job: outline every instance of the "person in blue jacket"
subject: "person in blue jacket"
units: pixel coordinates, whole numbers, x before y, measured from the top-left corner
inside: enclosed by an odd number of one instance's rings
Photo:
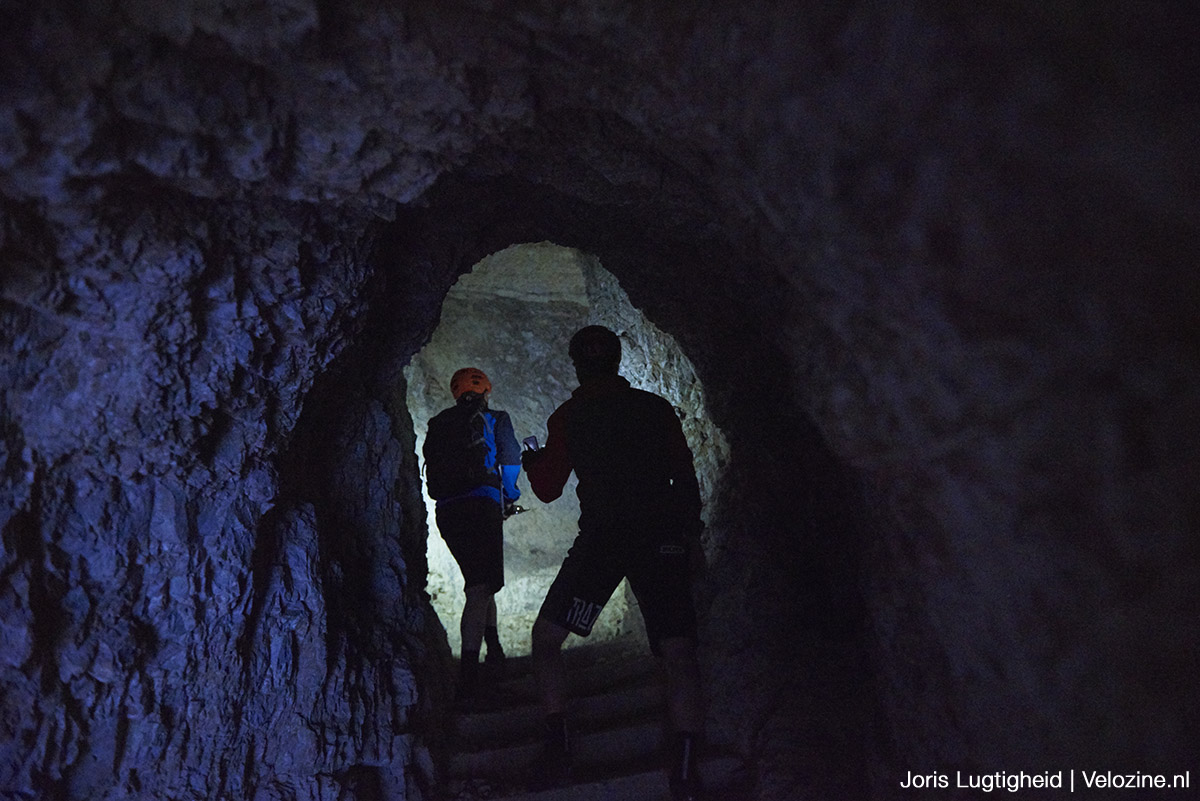
[[[498,634],[495,594],[504,586],[503,537],[503,519],[517,511],[516,502],[521,494],[516,484],[520,471],[520,451],[509,415],[504,411],[487,407],[492,385],[487,376],[476,367],[459,369],[452,377],[450,389],[457,405],[442,412],[430,422],[430,437],[438,430],[438,417],[481,411],[490,437],[488,475],[469,490],[436,500],[435,513],[438,529],[463,574],[466,599],[460,620],[461,656],[456,705],[461,709],[471,709],[485,701],[480,692],[479,659],[483,644],[487,647],[485,664],[494,675],[502,673],[505,657]],[[427,467],[433,447],[427,435],[425,450]]]

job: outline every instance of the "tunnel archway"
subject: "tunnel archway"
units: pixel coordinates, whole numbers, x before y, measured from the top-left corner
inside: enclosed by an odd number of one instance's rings
[[[644,318],[595,257],[546,242],[510,246],[482,260],[456,282],[442,303],[438,328],[405,369],[408,407],[414,418],[418,454],[421,450],[427,419],[449,404],[448,378],[457,367],[481,366],[493,381],[492,404],[509,412],[520,438],[532,435],[544,442],[546,418],[576,385],[564,346],[576,329],[592,323],[611,327],[624,340],[621,372],[637,387],[661,394],[673,403],[681,417],[698,468],[703,496],[711,511],[728,458],[728,444],[708,416],[702,389],[691,364],[673,340]],[[511,518],[505,525],[507,587],[497,598],[501,638],[511,656],[529,653],[529,632],[543,596],[575,534],[578,509],[572,478],[562,499],[551,505],[539,504],[522,477],[523,506],[535,513]],[[430,576],[427,587],[456,654],[460,648],[456,619],[464,601],[459,572],[437,531],[430,500],[427,496]],[[624,582],[599,618],[588,641],[600,642],[638,630],[641,623]]]
[[[822,780],[832,792],[860,792],[867,781],[860,769],[869,738],[886,741],[888,733],[869,731],[871,697],[862,691],[868,680],[860,561],[865,534],[875,524],[856,471],[837,463],[814,424],[792,406],[791,378],[779,353],[730,301],[754,252],[737,250],[746,232],[715,225],[700,193],[682,192],[688,210],[654,201],[641,208],[637,199],[618,193],[587,201],[528,184],[516,176],[492,177],[470,171],[433,187],[429,206],[399,219],[382,250],[389,265],[420,264],[426,275],[439,275],[445,289],[481,258],[516,241],[569,242],[609,266],[641,312],[681,342],[705,387],[714,421],[729,437],[729,467],[712,509],[709,532],[710,573],[703,589],[703,658],[712,711],[710,736],[760,762],[783,788],[795,777],[812,770],[812,760],[829,759],[842,766]],[[796,739],[790,722],[815,715],[833,721],[821,743],[808,743],[804,761],[787,746],[769,744]],[[408,279],[384,305],[392,314],[413,300]],[[715,291],[702,276],[705,268],[717,268],[731,279]]]

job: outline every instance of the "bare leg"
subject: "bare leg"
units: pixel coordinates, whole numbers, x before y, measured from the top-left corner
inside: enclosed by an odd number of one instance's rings
[[[533,663],[544,716],[544,731],[545,743],[542,753],[532,767],[530,789],[535,791],[563,785],[570,775],[571,750],[571,736],[566,717],[567,687],[565,667],[562,658],[561,647],[569,632],[564,628],[539,616],[533,627],[532,634]]]
[[[695,642],[687,638],[671,638],[659,642],[660,657],[667,677],[667,693],[668,713],[674,733],[667,767],[672,798],[678,801],[694,801],[700,797],[701,787],[698,765],[700,758],[698,753],[704,722],[704,712]]]
[[[544,715],[561,714],[565,712],[567,696],[565,667],[562,658],[561,647],[569,632],[561,626],[540,617],[535,622],[532,631],[532,653],[535,673]]]
[[[496,627],[498,618],[497,615],[497,608],[494,594],[492,594],[489,599],[486,615],[486,627]]]
[[[466,599],[460,621],[460,630],[463,654],[472,652],[477,655],[481,649],[485,626],[488,622],[489,608],[493,617],[495,613],[494,595],[486,585],[474,585],[465,589]]]

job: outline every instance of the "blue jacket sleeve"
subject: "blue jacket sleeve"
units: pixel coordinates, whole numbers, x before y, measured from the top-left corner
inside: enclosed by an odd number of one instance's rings
[[[501,473],[503,485],[503,493],[505,501],[515,501],[519,499],[521,494],[516,482],[520,472],[520,465],[501,465]]]
[[[518,499],[521,493],[516,484],[520,471],[520,447],[516,440],[510,416],[504,411],[495,410],[495,434],[497,453],[497,461],[501,467],[501,476],[505,501],[514,501]]]

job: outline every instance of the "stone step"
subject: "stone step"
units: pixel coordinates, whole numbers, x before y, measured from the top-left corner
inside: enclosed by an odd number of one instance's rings
[[[628,640],[563,652],[572,695],[569,712],[574,734],[572,786],[535,793],[525,792],[532,766],[542,750],[541,719],[529,657],[508,660],[507,678],[497,686],[498,711],[457,715],[454,725],[454,753],[445,767],[448,784],[455,799],[512,799],[516,801],[660,801],[669,801],[667,781],[661,765],[664,736],[664,690],[657,664],[642,643]],[[750,782],[740,760],[715,747],[701,767],[710,800],[747,801]]]
[[[569,719],[576,730],[582,732],[594,731],[604,726],[634,719],[661,719],[665,708],[662,685],[657,680],[648,684],[637,684],[605,694],[571,699],[569,707]],[[461,714],[456,717],[454,728],[457,747],[465,751],[479,750],[489,745],[539,739],[542,731],[542,715],[537,705],[523,705],[485,713]]]
[[[637,722],[624,726],[576,735],[573,746],[573,758],[576,769],[584,773],[594,772],[624,764],[633,764],[652,758],[661,746],[663,738],[663,725],[660,720],[649,722]],[[459,751],[451,757],[448,771],[451,778],[466,779],[484,778],[506,782],[523,782],[542,747],[540,739],[477,751]]]
[[[628,643],[617,642],[590,648],[577,648],[564,651],[563,656],[570,693],[575,696],[599,695],[608,690],[636,683],[648,683],[658,680],[659,669],[657,663],[649,653]],[[497,685],[498,699],[505,705],[536,704],[538,697],[531,657],[509,658],[506,668],[506,678]]]
[[[537,792],[527,792],[517,789],[506,790],[500,787],[488,786],[481,797],[514,801],[670,801],[668,783],[665,772],[660,769],[646,769],[623,775],[610,776],[554,789]],[[725,755],[702,762],[701,775],[704,780],[706,798],[712,801],[749,801],[751,781],[740,760]]]
[[[569,669],[583,664],[608,661],[614,659],[625,661],[632,657],[653,661],[645,636],[640,634],[627,634],[609,640],[592,642],[590,639],[576,638],[573,634],[568,641],[569,647],[562,648],[562,656]],[[519,664],[531,665],[532,655],[527,654],[514,658],[509,661]]]

